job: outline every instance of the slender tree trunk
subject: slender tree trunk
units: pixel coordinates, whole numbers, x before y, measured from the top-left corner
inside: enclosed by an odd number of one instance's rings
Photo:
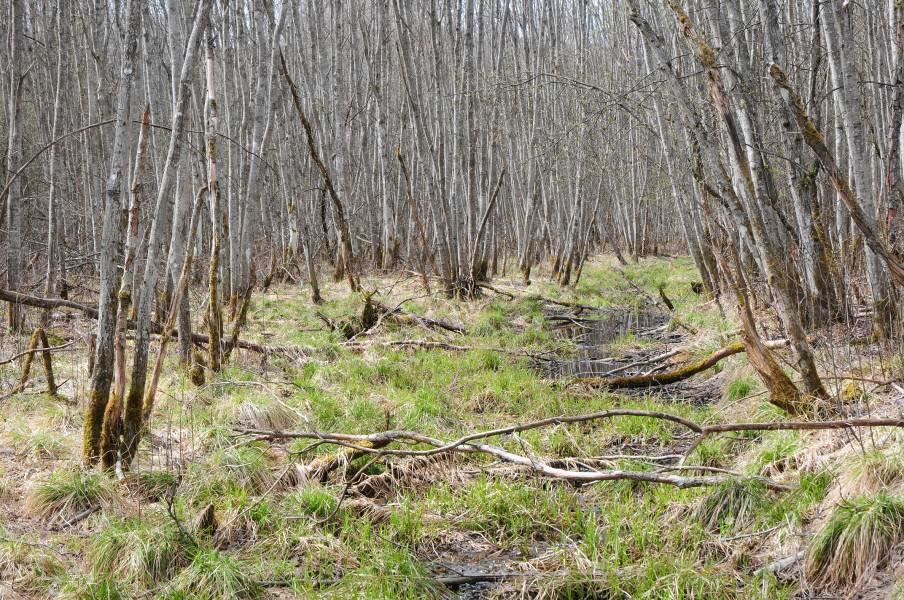
[[[127,26],[125,30],[116,105],[116,112],[110,171],[107,181],[104,207],[101,245],[103,249],[100,260],[100,286],[95,357],[84,422],[83,449],[83,459],[87,465],[94,465],[100,457],[99,448],[104,415],[107,406],[113,375],[113,338],[118,305],[117,294],[120,279],[117,267],[118,258],[122,255],[122,212],[121,193],[126,133],[129,123],[129,98],[134,74],[143,5],[143,0],[127,0],[125,11]]]

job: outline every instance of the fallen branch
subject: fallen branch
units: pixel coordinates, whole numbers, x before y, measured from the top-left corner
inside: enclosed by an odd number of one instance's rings
[[[367,434],[332,433],[312,431],[287,432],[253,429],[237,429],[237,434],[254,436],[256,440],[311,439],[344,447],[355,452],[344,452],[322,459],[325,467],[334,468],[346,460],[369,454],[381,456],[427,456],[454,451],[486,454],[504,462],[512,463],[544,476],[579,483],[592,483],[602,481],[627,480],[671,485],[682,488],[716,485],[737,479],[739,475],[732,472],[700,466],[666,466],[656,470],[641,472],[616,469],[598,470],[579,470],[555,467],[539,458],[519,455],[500,447],[478,442],[483,439],[557,425],[607,419],[620,416],[632,416],[663,420],[682,425],[697,435],[692,447],[696,447],[707,436],[720,433],[754,431],[851,429],[861,427],[889,427],[904,428],[904,418],[860,418],[825,421],[798,421],[751,423],[730,423],[702,426],[681,416],[663,412],[626,409],[615,409],[584,415],[560,416],[469,434],[448,443],[415,431],[399,430]],[[386,448],[392,442],[427,445],[430,449]],[[715,472],[719,475],[682,476],[669,472],[674,470]],[[771,489],[788,490],[786,486],[765,478],[755,478]],[[583,459],[557,459],[556,464],[564,464],[570,460],[577,464]]]
[[[676,383],[708,369],[714,366],[723,359],[746,351],[744,342],[735,342],[716,351],[699,360],[691,362],[671,371],[663,373],[652,373],[640,375],[618,376],[584,377],[575,379],[573,383],[595,387],[620,388],[639,388]],[[763,343],[769,348],[778,348],[788,344],[788,340],[774,340]]]
[[[431,329],[441,329],[460,334],[465,334],[467,330],[462,326],[458,325],[441,320],[431,318],[415,314],[404,310],[399,306],[391,308],[375,300],[373,303],[374,308],[388,316],[391,315],[400,315],[411,319],[422,324]]]
[[[608,377],[632,368],[640,366],[644,366],[657,363],[672,357],[684,351],[684,349],[676,348],[665,353],[655,356],[625,364],[600,375],[600,377]]]
[[[81,511],[70,518],[59,523],[51,527],[51,531],[60,531],[77,524],[100,510],[102,506],[95,504]]]
[[[621,275],[632,288],[647,299],[650,304],[666,309],[672,316],[672,321],[678,326],[686,330],[692,335],[697,335],[698,331],[674,315],[674,307],[669,299],[666,297],[662,288],[659,289],[662,300],[656,298],[645,290],[635,282],[621,269],[615,267],[614,270]]]
[[[513,300],[517,297],[514,294],[497,288],[491,285],[483,283],[477,283],[478,287],[492,291],[498,295],[502,295],[507,297],[511,300]]]
[[[71,340],[61,345],[44,348],[32,348],[14,355],[6,359],[0,360],[0,365],[8,364],[26,355],[41,352],[49,352],[58,351],[70,347],[76,340]]]
[[[56,298],[44,298],[6,290],[0,288],[0,301],[12,302],[29,306],[48,309],[67,308],[79,311],[89,318],[97,319],[99,310],[95,307],[69,300]],[[293,346],[268,346],[244,340],[235,340],[235,347],[263,354],[308,355],[305,348]],[[192,333],[192,343],[205,345],[209,343],[209,337],[205,335]],[[151,322],[150,327],[150,333],[159,335],[163,332],[163,328],[159,323]],[[126,327],[131,330],[135,329],[135,321],[129,320]],[[178,330],[172,333],[174,338],[178,338]]]

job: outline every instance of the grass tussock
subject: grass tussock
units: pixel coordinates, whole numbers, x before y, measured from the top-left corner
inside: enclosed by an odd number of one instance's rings
[[[57,460],[65,457],[69,450],[64,440],[64,435],[57,432],[30,428],[25,425],[11,432],[9,437],[18,454],[38,460]]]
[[[191,563],[173,579],[170,597],[189,598],[200,600],[214,600],[228,598],[238,600],[251,600],[261,597],[263,590],[251,574],[247,565],[234,557],[215,549],[199,548],[195,553]]]
[[[16,589],[36,595],[41,595],[56,581],[61,578],[65,571],[65,567],[51,549],[38,544],[34,544],[23,539],[7,539],[0,529],[0,582],[7,582]],[[0,586],[0,598],[5,590]]]
[[[59,470],[51,474],[49,478],[36,484],[27,496],[25,504],[26,509],[32,516],[49,521],[69,519],[84,511],[97,506],[102,507],[115,503],[117,497],[112,480],[103,475],[79,470]]]
[[[241,402],[237,410],[237,422],[242,426],[251,429],[283,431],[289,430],[298,422],[298,415],[283,403],[276,401],[259,400]]]
[[[771,502],[768,491],[762,483],[755,479],[738,479],[729,481],[713,489],[698,506],[694,514],[697,520],[707,529],[713,531],[731,531],[745,528],[751,524],[757,516],[767,509]]]
[[[150,502],[157,502],[163,499],[176,484],[177,480],[176,474],[170,471],[157,470],[142,471],[132,472],[126,475],[122,482],[125,487],[131,492],[143,500]]]
[[[60,591],[59,598],[63,600],[126,600],[130,598],[129,594],[123,589],[123,585],[113,577],[92,575],[90,576],[76,576],[65,582]]]
[[[134,581],[151,584],[168,579],[188,562],[189,551],[175,529],[168,525],[152,525],[148,516],[144,518],[124,519],[111,521],[95,536],[90,545],[89,556],[96,573],[114,576],[119,580]]]
[[[900,448],[888,452],[877,449],[857,455],[845,478],[845,488],[860,494],[870,494],[886,489],[890,489],[904,480],[904,458],[901,454]]]
[[[881,492],[873,496],[862,496],[841,502],[809,545],[805,567],[805,572],[809,581],[826,588],[849,588],[866,580],[887,562],[892,548],[904,539],[904,502],[901,498]]]

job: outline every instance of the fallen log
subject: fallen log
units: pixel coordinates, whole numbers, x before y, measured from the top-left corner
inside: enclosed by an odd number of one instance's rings
[[[44,298],[6,290],[0,288],[0,301],[12,302],[29,306],[48,309],[65,308],[76,310],[93,319],[97,319],[99,311],[96,307],[61,298]],[[309,352],[305,348],[293,346],[268,346],[244,340],[235,340],[236,347],[263,354],[305,355]],[[208,344],[210,339],[207,335],[192,333],[192,342],[196,344]],[[150,333],[155,334],[162,334],[163,328],[160,324],[152,321],[150,325]],[[133,320],[128,320],[127,329],[133,330],[137,327]],[[178,338],[178,331],[172,331],[173,338]]]
[[[746,348],[744,342],[734,342],[696,361],[691,362],[671,371],[638,375],[620,376],[588,377],[576,378],[573,383],[594,387],[618,388],[629,389],[666,385],[687,379],[714,366],[722,360],[730,356],[744,352]],[[788,344],[788,340],[774,340],[763,343],[768,348],[775,348],[782,347]]]
[[[373,307],[378,311],[386,315],[400,315],[418,322],[431,329],[441,329],[459,334],[465,334],[466,330],[463,326],[436,319],[431,318],[406,311],[399,307],[391,308],[377,301],[373,301]]]
[[[391,437],[378,434],[369,439],[360,441],[363,449],[345,448],[333,454],[319,456],[308,463],[300,463],[296,465],[296,475],[298,483],[303,483],[311,481],[324,482],[329,474],[340,466],[350,463],[354,460],[368,454],[367,450],[376,450],[384,447],[392,441]]]
[[[754,423],[727,423],[703,426],[678,415],[663,412],[626,409],[615,409],[590,414],[558,416],[465,435],[449,443],[411,430],[386,431],[372,434],[353,434],[310,431],[287,432],[271,430],[237,429],[238,435],[249,435],[258,440],[305,439],[342,446],[357,453],[343,452],[316,460],[317,466],[338,467],[347,457],[358,457],[368,454],[378,456],[429,456],[441,453],[455,452],[487,454],[501,461],[515,464],[529,471],[551,478],[586,484],[604,481],[625,480],[666,484],[684,488],[717,485],[738,479],[740,475],[709,467],[688,465],[668,466],[650,471],[629,471],[617,469],[598,470],[594,469],[580,470],[552,466],[558,464],[581,464],[582,458],[548,459],[516,454],[498,446],[483,443],[478,440],[557,425],[607,419],[622,416],[634,416],[664,420],[684,426],[696,435],[692,448],[696,447],[706,437],[715,434],[746,431],[799,431],[845,429],[864,427],[892,427],[904,429],[904,418],[857,418],[827,421],[797,421]],[[723,475],[683,476],[669,472],[675,470],[717,471]],[[766,478],[754,477],[758,481],[772,490],[787,491],[789,487]],[[429,449],[386,448],[392,442],[426,445]]]

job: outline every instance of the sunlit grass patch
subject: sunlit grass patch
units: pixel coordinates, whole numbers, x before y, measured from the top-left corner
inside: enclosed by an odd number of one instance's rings
[[[239,600],[261,598],[263,590],[256,580],[248,565],[231,555],[215,549],[207,548],[199,548],[195,552],[189,565],[174,577],[171,583],[171,599],[173,593],[180,594],[180,598],[195,598],[199,600],[213,600],[223,598],[233,598]]]
[[[716,487],[704,498],[695,511],[696,518],[703,524],[706,529],[713,531],[732,531],[745,528],[751,524],[758,515],[766,511],[770,506],[772,502],[769,492],[761,481],[753,479],[732,479]]]
[[[169,579],[190,560],[191,550],[174,525],[163,521],[164,516],[157,514],[148,514],[140,518],[116,519],[109,521],[92,539],[89,546],[89,557],[92,567],[97,573],[114,576],[120,581],[129,581],[151,584]]]
[[[216,524],[214,539],[216,546],[220,548],[236,548],[272,536],[278,536],[285,527],[285,523],[268,497],[251,496],[245,490],[231,490],[230,492],[214,501]]]
[[[838,505],[823,527],[812,540],[809,546],[805,567],[806,576],[810,581],[826,587],[843,588],[865,580],[888,561],[892,547],[904,539],[904,501],[885,492],[872,496],[861,496],[845,501]]]
[[[291,429],[298,422],[298,414],[284,403],[272,398],[256,398],[242,402],[236,410],[236,419],[239,425],[253,429],[284,431]]]
[[[142,470],[131,472],[126,475],[122,482],[125,487],[138,496],[146,501],[152,502],[156,502],[164,498],[178,481],[175,473],[171,471],[159,470]]]
[[[788,431],[770,433],[760,445],[757,453],[751,465],[751,469],[754,473],[766,476],[773,476],[796,468],[797,464],[795,456],[800,449],[800,432]]]
[[[22,423],[8,434],[11,443],[18,453],[39,460],[57,460],[65,457],[71,452],[64,433],[32,427]]]
[[[16,589],[34,594],[43,594],[56,582],[61,579],[65,572],[65,567],[50,547],[46,545],[32,542],[24,536],[12,536],[0,528],[0,580],[13,585]]]
[[[60,590],[59,598],[66,600],[127,600],[131,597],[122,583],[113,576],[73,574],[65,581]]]
[[[342,578],[337,584],[326,589],[319,590],[319,594],[327,598],[371,598],[378,599],[411,598],[440,598],[440,591],[434,580],[429,577],[424,566],[413,553],[403,546],[377,538],[359,539],[363,543],[358,567],[344,572]]]
[[[201,463],[192,464],[185,476],[186,485],[200,502],[207,502],[233,489],[247,490],[252,493],[261,493],[273,482],[272,459],[263,448],[257,445],[242,445],[215,450]]]
[[[813,509],[824,499],[833,480],[833,475],[827,471],[801,473],[799,479],[790,492],[780,494],[765,516],[768,524],[786,522],[798,525],[808,520]]]
[[[752,377],[748,376],[744,376],[733,380],[728,385],[725,392],[725,399],[729,401],[737,401],[747,396],[757,389],[759,383]]]
[[[710,467],[723,467],[733,456],[731,449],[732,445],[730,441],[724,438],[709,438],[702,441],[694,450],[691,454],[689,463],[692,464]]]
[[[68,519],[83,511],[98,506],[106,506],[116,501],[117,497],[112,481],[104,475],[75,469],[63,469],[54,472],[46,479],[37,483],[30,491],[26,498],[25,507],[31,515],[45,520]]]
[[[321,519],[333,513],[338,505],[338,500],[332,492],[320,485],[310,482],[300,489],[286,495],[280,502],[282,509],[296,516],[305,515]]]
[[[895,447],[888,449],[871,449],[863,453],[859,453],[854,456],[844,478],[847,488],[863,494],[874,493],[884,489],[890,489],[904,481],[904,458],[900,447]]]
[[[480,477],[457,489],[444,484],[434,485],[425,498],[426,506],[433,512],[447,516],[465,529],[482,532],[500,541],[506,540],[512,542],[520,538],[541,539],[546,536],[555,535],[574,524],[574,514],[577,509],[576,498],[564,487],[555,483],[539,487],[520,482],[512,482]]]

